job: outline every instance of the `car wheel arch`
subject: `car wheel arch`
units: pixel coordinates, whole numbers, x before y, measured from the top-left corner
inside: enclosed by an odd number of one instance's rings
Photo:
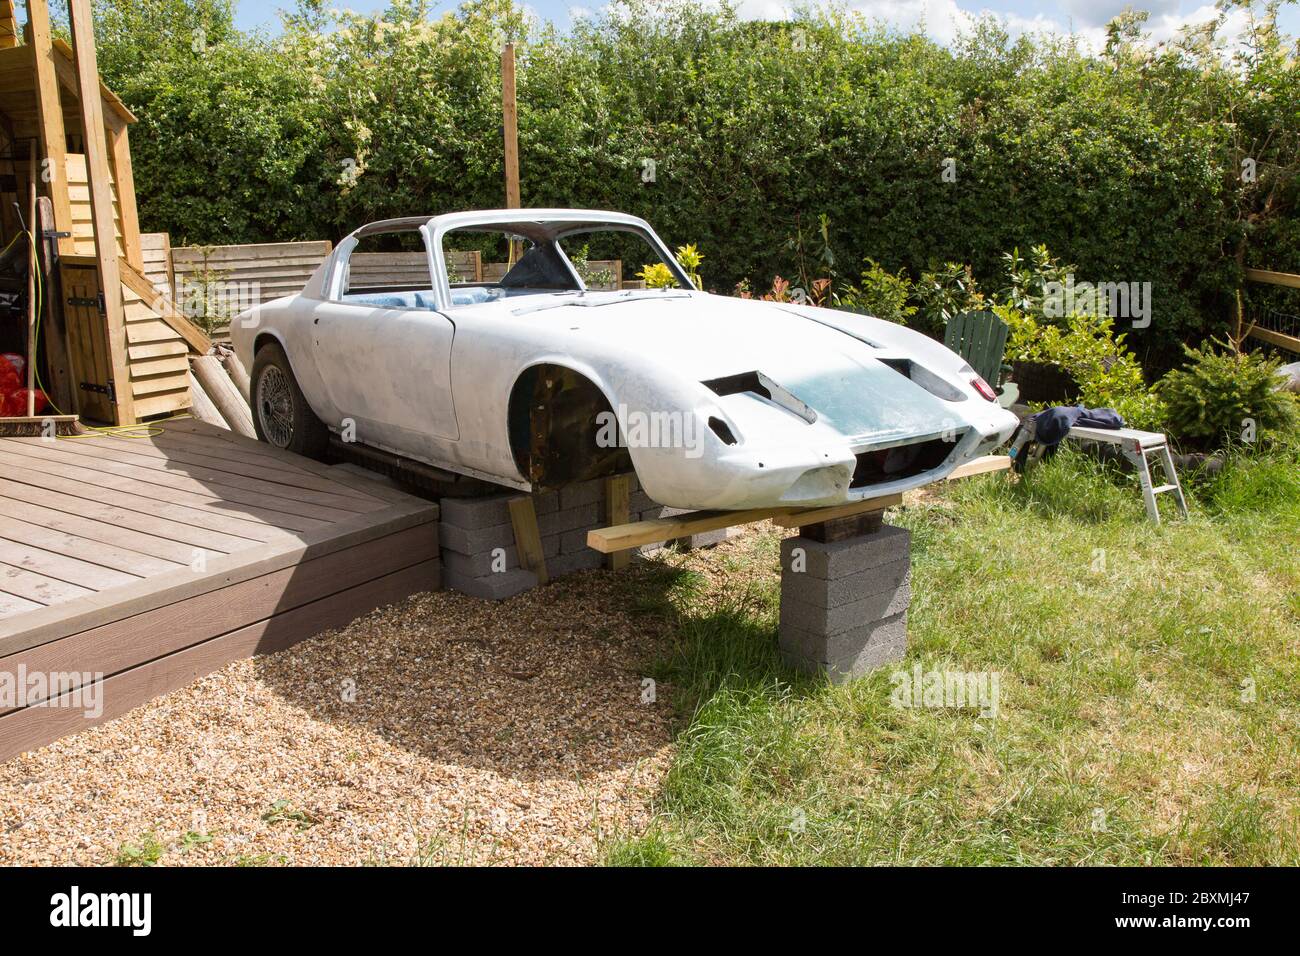
[[[605,430],[598,425],[597,418],[602,412],[614,413],[615,404],[607,389],[592,370],[552,360],[540,360],[521,369],[512,386],[507,407],[507,429],[512,457],[521,475],[538,490],[545,490],[576,482],[634,470],[631,458],[618,433],[615,448],[596,443]]]

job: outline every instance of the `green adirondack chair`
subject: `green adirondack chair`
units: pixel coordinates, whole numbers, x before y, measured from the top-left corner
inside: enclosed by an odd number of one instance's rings
[[[954,314],[947,322],[944,340],[946,346],[961,356],[996,390],[1000,391],[1000,404],[1010,405],[1018,395],[1018,389],[1011,386],[1001,389],[1004,373],[1011,369],[1003,360],[1009,328],[995,313],[988,310]]]

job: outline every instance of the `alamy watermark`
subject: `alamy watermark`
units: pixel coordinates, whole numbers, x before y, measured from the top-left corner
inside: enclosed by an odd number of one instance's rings
[[[673,411],[644,411],[630,410],[621,402],[616,412],[608,410],[599,412],[596,416],[597,431],[596,442],[599,448],[627,447],[632,448],[683,448],[688,459],[702,457],[704,446],[703,427],[698,416],[691,412]]]
[[[1000,673],[996,671],[945,671],[937,670],[923,671],[919,662],[910,670],[899,669],[890,676],[892,685],[891,703],[895,708],[956,709],[977,709],[981,718],[997,718],[1000,694]]]
[[[1152,282],[1104,282],[1100,283],[1076,282],[1073,273],[1068,273],[1064,282],[1054,280],[1044,283],[1043,312],[1047,317],[1060,318],[1075,314],[1104,315],[1114,319],[1130,319],[1133,328],[1140,329],[1150,326],[1152,310]]]
[[[0,710],[28,707],[49,707],[82,710],[85,717],[92,720],[103,714],[103,672],[50,671],[28,671],[25,664],[19,664],[15,671],[0,671]]]

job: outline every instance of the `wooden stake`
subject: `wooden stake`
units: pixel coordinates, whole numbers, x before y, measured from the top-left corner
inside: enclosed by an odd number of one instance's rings
[[[520,189],[518,159],[516,78],[514,43],[508,43],[504,48],[501,59],[504,145],[506,188],[506,208],[520,208]]]
[[[111,376],[113,386],[116,424],[135,424],[132,388],[126,357],[126,338],[121,276],[119,267],[105,135],[105,124],[89,0],[68,0],[75,56],[75,65],[87,168],[97,266],[102,290]]]
[[[605,485],[606,499],[606,520],[609,526],[613,527],[625,524],[629,521],[630,513],[631,475],[618,475],[606,479]],[[620,570],[630,565],[631,555],[629,549],[608,553],[608,567],[612,570]]]
[[[35,417],[36,330],[37,326],[36,279],[40,246],[37,238],[38,234],[36,184],[37,156],[35,140],[29,143],[29,178],[28,188],[29,196],[27,224],[31,236],[28,270],[28,325],[27,348],[27,418]]]
[[[539,584],[546,584],[549,579],[533,498],[529,495],[509,500],[508,505],[520,566],[535,573]]]

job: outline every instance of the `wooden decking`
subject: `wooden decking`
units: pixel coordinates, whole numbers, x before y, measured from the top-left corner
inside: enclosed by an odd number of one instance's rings
[[[21,675],[59,673],[49,706],[37,706],[39,689],[17,703],[0,696],[0,760],[113,717],[240,657],[281,648],[412,593],[438,588],[437,506],[346,470],[319,464],[184,418],[157,426],[163,433],[149,438],[0,439],[0,681],[18,682]],[[87,718],[82,707],[68,706],[84,674],[102,675],[103,714]]]

